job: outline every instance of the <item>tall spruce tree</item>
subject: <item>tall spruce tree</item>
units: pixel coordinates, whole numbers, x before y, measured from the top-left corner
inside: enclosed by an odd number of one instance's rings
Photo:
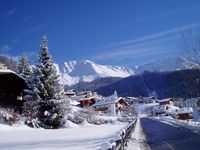
[[[48,41],[46,36],[44,36],[42,37],[41,46],[41,50],[38,57],[39,63],[37,66],[38,68],[41,72],[43,76],[40,78],[42,83],[43,83],[44,87],[43,91],[41,91],[41,97],[43,100],[47,100],[55,98],[59,93],[58,91],[59,87],[58,78],[57,71],[52,59],[51,55],[49,54],[48,45]]]
[[[63,123],[63,118],[64,116],[63,111],[60,104],[59,97],[59,87],[57,71],[52,59],[51,55],[49,54],[48,45],[48,41],[46,36],[42,36],[41,46],[41,50],[38,56],[38,63],[36,66],[36,68],[40,74],[39,77],[38,75],[41,84],[40,93],[41,102],[40,103],[40,116],[41,126],[45,128],[59,128]]]

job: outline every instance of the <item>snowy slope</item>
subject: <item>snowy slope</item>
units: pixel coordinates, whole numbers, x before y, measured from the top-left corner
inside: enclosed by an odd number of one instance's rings
[[[108,77],[123,77],[121,78],[127,77],[134,74],[134,73],[133,69],[127,68],[125,67],[100,65],[88,60],[84,60],[80,61],[72,61],[66,62],[64,63],[64,67],[63,69],[59,69],[58,65],[57,68],[57,69],[60,73],[60,82],[63,84],[68,85],[72,85],[77,83],[80,81],[90,82],[97,78]]]
[[[165,58],[155,61],[154,62],[139,66],[136,66],[132,69],[134,69],[136,74],[139,74],[145,71],[149,71],[153,72],[156,71],[161,72],[168,71],[172,71],[185,69],[184,65],[180,63],[176,57],[168,57],[170,58]]]

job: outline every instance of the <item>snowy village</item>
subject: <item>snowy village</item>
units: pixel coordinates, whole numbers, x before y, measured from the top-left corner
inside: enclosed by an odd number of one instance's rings
[[[151,1],[144,0],[140,1],[132,0],[120,1],[110,0],[95,1],[87,0],[83,1],[77,0],[73,1],[65,0],[56,1],[52,0],[35,1],[15,0],[1,0],[0,5],[0,34],[0,150],[137,150],[200,150],[200,48],[199,44],[200,38],[200,24],[199,20],[200,14],[200,2],[196,0],[189,1],[185,0]]]

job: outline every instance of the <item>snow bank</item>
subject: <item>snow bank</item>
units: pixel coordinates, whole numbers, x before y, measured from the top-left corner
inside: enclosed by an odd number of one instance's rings
[[[175,127],[180,127],[190,129],[192,131],[196,132],[200,132],[200,122],[196,122],[191,120],[186,121],[188,120],[181,120],[175,119],[169,116],[163,116],[159,117],[150,117],[153,119],[161,122],[164,123],[168,124]]]
[[[73,127],[71,128],[50,130],[41,129],[37,129],[25,128],[21,126],[15,127],[13,127],[5,125],[0,125],[0,149],[7,150],[43,150],[67,150],[65,149],[74,150],[91,150],[98,149],[101,147],[102,143],[104,143],[110,140],[116,132],[123,128],[126,124],[110,125],[93,125],[81,127],[74,127],[74,125],[70,123]]]

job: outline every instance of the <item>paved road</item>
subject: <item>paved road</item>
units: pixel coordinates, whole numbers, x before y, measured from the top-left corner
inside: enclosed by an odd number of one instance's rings
[[[141,123],[143,130],[144,134],[146,135],[147,141],[152,150],[200,150],[200,135],[195,133],[191,132],[188,130],[181,128],[172,127],[172,126],[162,123],[145,118],[143,118],[141,119]]]

